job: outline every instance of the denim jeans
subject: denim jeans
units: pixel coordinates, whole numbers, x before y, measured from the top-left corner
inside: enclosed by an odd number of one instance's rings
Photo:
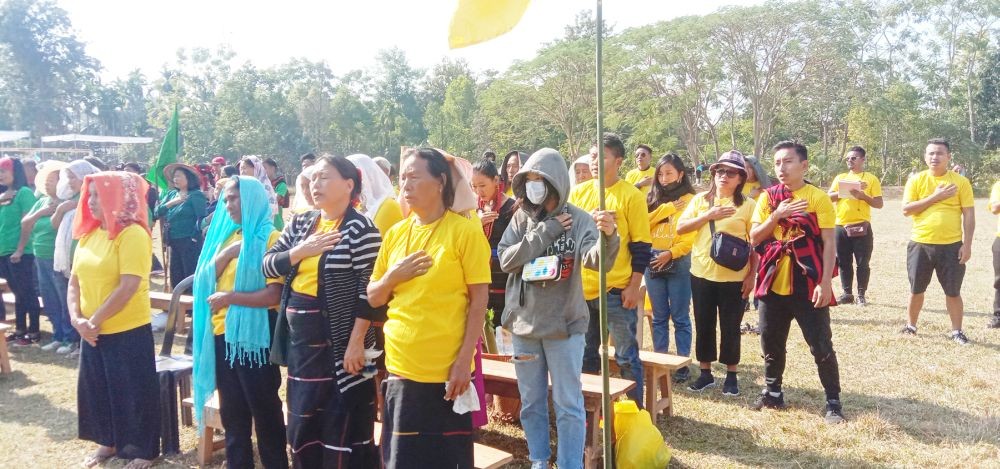
[[[32,254],[24,254],[19,262],[11,262],[10,255],[0,256],[0,276],[6,279],[15,297],[16,332],[22,333],[38,334],[40,310],[36,281],[34,257]]]
[[[582,359],[585,342],[584,334],[577,334],[564,339],[535,339],[513,335],[514,362],[521,399],[520,417],[525,433],[531,462],[548,462],[551,456],[550,445],[548,398],[548,384],[551,375],[552,399],[555,407],[557,434],[557,464],[559,468],[582,468],[586,428],[586,419],[581,380]]]
[[[44,259],[35,257],[35,261],[38,289],[44,305],[44,311],[52,325],[54,341],[65,342],[79,341],[79,335],[70,323],[66,300],[68,285],[68,280],[63,274],[53,271],[53,259]]]
[[[636,333],[637,313],[635,308],[629,309],[623,308],[621,294],[618,290],[607,294],[608,329],[615,346],[615,357],[622,378],[634,381],[636,385],[628,394],[629,398],[635,401],[639,407],[643,407],[643,370],[639,355]],[[601,363],[599,352],[601,341],[600,336],[599,299],[586,301],[590,312],[590,320],[586,338],[586,344],[583,361],[583,371],[589,373],[600,373]]]
[[[654,351],[660,353],[668,353],[670,341],[670,321],[674,322],[674,333],[677,355],[685,357],[689,356],[692,342],[692,330],[690,314],[690,307],[692,296],[690,275],[691,261],[690,255],[685,255],[674,262],[676,266],[674,272],[658,278],[651,277],[648,270],[645,275],[647,292],[653,309],[652,334]]]

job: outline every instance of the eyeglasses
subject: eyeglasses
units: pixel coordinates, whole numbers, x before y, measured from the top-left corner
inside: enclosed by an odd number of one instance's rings
[[[733,169],[723,169],[722,168],[714,170],[714,175],[718,177],[725,176],[730,178],[734,178],[740,176],[740,171]]]

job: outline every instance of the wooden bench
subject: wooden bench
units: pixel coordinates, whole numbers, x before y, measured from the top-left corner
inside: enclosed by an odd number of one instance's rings
[[[0,374],[9,374],[12,372],[6,338],[7,331],[14,328],[13,326],[4,323],[0,323]]]
[[[216,451],[225,447],[225,439],[215,440],[215,431],[223,429],[218,402],[218,394],[214,393],[204,407],[202,415],[205,422],[204,428],[199,436],[197,454],[198,462],[203,467],[210,465],[212,461],[212,455]],[[474,464],[476,469],[497,469],[512,461],[514,457],[509,453],[482,444],[474,443]],[[381,422],[375,422],[374,435],[374,441],[376,445],[380,445],[381,431]],[[187,407],[193,407],[192,397],[183,400],[183,405]],[[287,420],[287,410],[284,414]]]
[[[672,416],[672,372],[687,366],[691,363],[691,358],[644,350],[640,350],[639,356],[643,366],[644,390],[644,405],[654,419],[656,414],[664,413],[667,417]],[[614,357],[614,347],[608,347],[609,360],[613,368],[617,367]]]
[[[601,429],[603,385],[601,375],[581,374],[581,380],[585,409],[587,413],[587,435],[584,459],[585,467],[592,468],[597,467],[602,454],[602,433]],[[482,359],[485,388],[485,393],[507,397],[520,398],[514,364],[495,360]],[[636,386],[633,381],[617,378],[610,378],[610,393],[612,402]],[[604,424],[611,428],[614,418],[612,414],[604,419]]]
[[[171,297],[171,293],[150,291],[150,301],[151,309],[166,311],[169,307]],[[10,308],[14,308],[15,304],[15,298],[13,293],[8,291],[1,294],[5,305]],[[180,301],[181,308],[185,310],[193,308],[193,297],[189,295],[182,295]],[[39,298],[39,306],[44,307],[41,300],[43,299]]]

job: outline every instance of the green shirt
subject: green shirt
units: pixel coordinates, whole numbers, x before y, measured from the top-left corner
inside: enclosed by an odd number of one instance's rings
[[[156,218],[165,220],[169,226],[167,239],[193,238],[202,236],[199,227],[200,220],[206,216],[207,202],[205,195],[200,191],[196,190],[188,192],[188,197],[185,202],[168,208],[166,204],[178,196],[178,191],[172,189],[156,208],[155,213]]]
[[[287,200],[288,191],[286,183],[282,180],[274,188],[276,194],[279,200],[278,210],[273,221],[274,228],[278,231],[282,230],[284,226],[283,215],[283,209],[281,205],[280,199],[284,197]]]
[[[19,189],[12,200],[0,203],[0,256],[6,256],[12,254],[17,248],[21,232],[21,220],[31,209],[36,201],[33,190],[26,186]],[[24,254],[33,254],[32,247],[29,242],[24,249]]]
[[[54,246],[57,232],[53,227],[51,221],[51,214],[37,218],[31,234],[31,243],[35,256],[42,259],[53,259],[54,255]],[[32,207],[29,214],[34,213],[47,207],[51,200],[48,196],[43,195]]]

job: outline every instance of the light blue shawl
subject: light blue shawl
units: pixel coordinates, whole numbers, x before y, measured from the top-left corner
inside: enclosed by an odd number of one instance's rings
[[[200,426],[204,424],[201,415],[203,407],[216,388],[215,349],[214,335],[207,298],[216,291],[215,257],[222,246],[237,230],[242,229],[242,247],[238,256],[234,292],[253,292],[265,288],[265,279],[261,268],[269,237],[274,229],[266,189],[256,178],[241,176],[239,182],[242,224],[237,224],[229,215],[224,201],[219,199],[197,265],[193,287],[194,302],[193,317],[193,386],[195,414]],[[228,309],[225,321],[226,358],[231,364],[237,362],[251,366],[262,366],[268,363],[268,351],[271,340],[267,308],[245,306],[233,304]]]

